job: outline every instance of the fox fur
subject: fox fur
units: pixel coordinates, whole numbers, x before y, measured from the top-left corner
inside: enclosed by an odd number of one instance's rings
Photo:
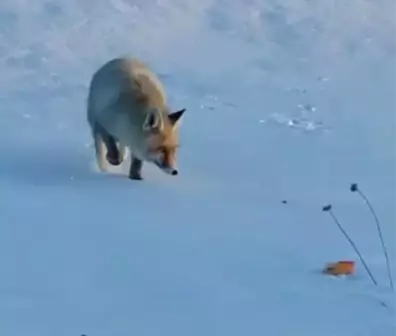
[[[90,82],[87,106],[87,120],[93,136],[97,163],[101,172],[106,170],[106,161],[113,165],[120,165],[125,157],[125,151],[127,147],[131,155],[131,162],[128,175],[130,179],[142,180],[141,170],[144,162],[149,162],[154,164],[167,174],[178,175],[176,155],[179,143],[178,130],[185,108],[174,112],[170,112],[164,87],[157,76],[141,61],[135,58],[121,57],[109,61],[100,67],[93,75]]]

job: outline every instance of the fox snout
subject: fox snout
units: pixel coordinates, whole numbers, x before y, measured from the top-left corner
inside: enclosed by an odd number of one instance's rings
[[[166,173],[170,175],[174,176],[178,175],[178,170],[176,168],[170,167],[161,166],[157,164],[158,167]]]
[[[176,167],[176,161],[175,157],[176,153],[175,154],[176,149],[172,148],[161,147],[153,151],[151,151],[150,157],[152,162],[165,173],[174,176],[178,175],[178,170]]]

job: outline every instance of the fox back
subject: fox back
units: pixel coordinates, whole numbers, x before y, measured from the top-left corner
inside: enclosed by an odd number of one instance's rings
[[[178,127],[185,109],[170,113],[164,88],[157,76],[144,64],[137,59],[125,58],[117,58],[106,63],[94,73],[90,83],[88,99],[87,118],[95,139],[96,144],[100,139],[104,144],[107,150],[107,160],[111,163],[119,164],[121,160],[117,151],[124,147],[129,148],[132,158],[130,174],[140,175],[140,170],[131,173],[133,166],[140,168],[144,161],[153,163],[165,172],[173,175],[177,175],[176,160],[176,153],[179,142]],[[104,154],[98,152],[100,146],[96,145],[97,157]]]

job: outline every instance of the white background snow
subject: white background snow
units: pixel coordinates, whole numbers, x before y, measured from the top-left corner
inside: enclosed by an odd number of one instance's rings
[[[390,336],[396,333],[394,294],[389,287],[385,264],[374,221],[362,199],[349,191],[350,182],[356,182],[370,199],[380,218],[394,276],[395,272],[395,74],[395,3],[391,0],[280,1],[238,0],[110,0],[85,1],[1,0],[0,13],[0,336],[129,336],[240,336],[244,335],[301,336]],[[181,130],[180,176],[168,177],[154,167],[145,167],[143,182],[133,182],[117,174],[97,173],[84,108],[91,73],[111,58],[126,54],[141,57],[159,74],[165,83],[172,108],[188,108]],[[362,252],[379,283],[374,287],[349,245],[322,206],[328,203]],[[357,260],[357,274],[350,278],[332,278],[319,273],[325,263],[345,259]]]

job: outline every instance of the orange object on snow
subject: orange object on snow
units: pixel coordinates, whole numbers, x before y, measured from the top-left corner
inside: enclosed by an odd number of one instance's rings
[[[355,262],[353,261],[337,261],[339,262],[329,264],[325,267],[324,272],[325,274],[336,275],[334,276],[343,275],[349,275],[354,273],[355,267]]]

